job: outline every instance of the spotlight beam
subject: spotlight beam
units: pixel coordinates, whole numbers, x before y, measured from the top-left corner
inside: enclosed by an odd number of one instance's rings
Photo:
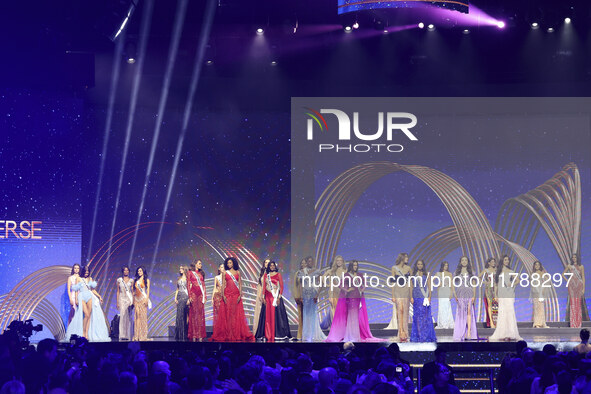
[[[216,0],[208,0],[204,16],[204,22],[200,34],[200,39],[196,57],[188,95],[185,107],[182,127],[177,144],[173,166],[168,184],[167,193],[162,214],[162,221],[160,225],[150,268],[151,273],[153,269],[157,255],[162,234],[164,223],[173,188],[187,130],[197,86],[199,81],[207,44],[211,30],[215,13]]]
[[[188,0],[181,0],[178,4],[175,18],[173,34],[171,39],[162,92],[160,98],[157,117],[151,145],[150,154],[144,180],[143,189],[138,212],[134,234],[129,257],[129,267],[131,264],[137,239],[138,229],[143,211],[147,191],[161,128],[171,82],[171,78],[177,56],[182,30],[186,14]]]
[[[154,0],[147,0],[145,6],[142,18],[140,33],[140,45],[138,49],[138,62],[133,81],[132,90],[126,130],[125,140],[118,183],[118,187],[109,241],[108,256],[106,264],[106,272],[109,272],[109,268],[111,253],[112,243],[120,200],[123,179],[125,171],[127,156],[129,149],[131,134],[141,79],[146,48],[153,10]]]
[[[116,49],[113,61],[113,72],[111,81],[107,115],[104,132],[102,152],[101,153],[101,162],[100,166],[96,192],[93,216],[90,235],[90,239],[88,244],[86,262],[89,262],[92,251],[94,234],[99,203],[102,185],[102,180],[104,171],[112,121],[114,105],[119,77],[120,71],[121,57],[123,49],[124,36],[117,42]]]

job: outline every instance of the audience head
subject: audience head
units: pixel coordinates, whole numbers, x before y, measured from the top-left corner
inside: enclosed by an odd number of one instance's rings
[[[582,329],[580,332],[580,337],[582,342],[586,342],[588,341],[590,337],[590,333],[588,329]]]
[[[548,356],[555,356],[557,353],[557,351],[554,345],[550,344],[546,344],[543,348],[543,352]]]
[[[523,340],[521,340],[517,342],[515,346],[516,346],[516,353],[519,355],[521,355],[522,351],[526,348],[527,348],[527,342]]]
[[[58,342],[53,339],[47,338],[40,341],[37,346],[37,353],[41,355],[44,358],[51,363],[56,359],[57,355],[57,348]]]

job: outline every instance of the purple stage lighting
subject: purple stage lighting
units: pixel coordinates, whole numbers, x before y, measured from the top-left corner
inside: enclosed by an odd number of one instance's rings
[[[264,29],[262,28],[257,28],[256,33],[260,35],[262,35],[264,33]]]

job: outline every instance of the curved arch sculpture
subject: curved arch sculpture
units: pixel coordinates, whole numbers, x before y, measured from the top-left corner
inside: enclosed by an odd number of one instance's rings
[[[496,219],[495,228],[498,233],[510,242],[521,245],[527,250],[531,249],[541,229],[545,232],[552,244],[563,266],[568,264],[572,255],[580,252],[582,215],[581,211],[581,182],[578,167],[573,163],[569,163],[552,177],[541,185],[521,195],[511,198],[504,202]],[[583,304],[583,320],[589,320],[588,312],[584,301]],[[568,319],[569,310],[567,306],[566,319]]]
[[[315,205],[316,211],[315,223],[316,227],[315,239],[317,247],[315,259],[323,264],[332,260],[336,253],[336,249],[344,226],[353,207],[363,192],[373,183],[386,175],[401,171],[407,172],[420,180],[433,190],[447,210],[453,222],[463,253],[473,261],[477,262],[479,271],[488,256],[498,256],[499,252],[494,233],[485,215],[477,203],[463,187],[450,177],[436,170],[427,167],[412,165],[403,165],[391,162],[374,162],[359,165],[344,172],[329,184],[320,197]]]
[[[20,316],[24,320],[29,319],[37,307],[45,298],[51,292],[61,286],[64,286],[71,271],[71,267],[65,266],[49,266],[31,273],[17,284],[10,292],[5,295],[0,304],[0,325],[1,331],[5,330],[8,324]],[[54,317],[49,319],[53,321],[50,325],[59,326],[57,322],[53,322]],[[57,318],[61,319],[56,309]],[[51,332],[56,336],[56,332]],[[50,326],[49,322],[45,323]]]

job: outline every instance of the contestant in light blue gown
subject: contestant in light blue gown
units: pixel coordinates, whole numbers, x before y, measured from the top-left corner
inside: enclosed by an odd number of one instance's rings
[[[91,305],[90,318],[89,322],[87,339],[90,341],[109,341],[109,331],[105,317],[100,304],[101,299],[99,294],[96,291],[97,282],[92,280],[88,267],[84,267],[83,272],[83,280],[80,282],[81,288],[78,298],[82,303],[88,303],[89,300],[92,300]]]
[[[72,318],[67,327],[65,340],[69,341],[72,335],[83,336],[83,309],[79,301],[79,293],[82,286],[81,282],[70,285],[70,290],[73,294],[75,302],[75,311]],[[78,280],[78,278],[76,277],[73,279]]]
[[[320,283],[320,272],[314,269],[312,257],[305,261],[308,266],[297,272],[302,285],[302,301],[303,305],[302,316],[302,341],[310,342],[315,341],[324,341],[326,337],[321,328],[319,323],[317,303],[319,288],[313,285]],[[306,276],[310,278],[302,281],[303,277],[307,277]]]

